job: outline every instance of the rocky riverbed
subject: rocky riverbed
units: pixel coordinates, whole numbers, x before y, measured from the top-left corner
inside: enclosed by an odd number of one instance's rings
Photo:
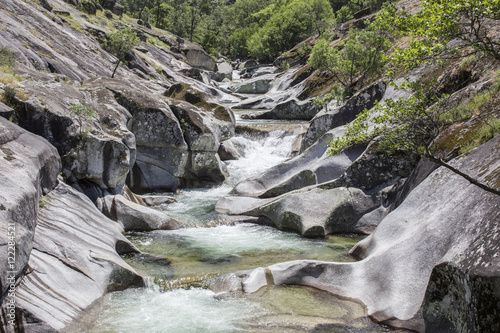
[[[124,16],[117,1],[105,1],[105,8],[113,12],[111,20],[99,9],[95,14],[83,13],[73,3],[60,0],[28,1],[3,0],[0,4],[0,47],[8,48],[16,60],[11,68],[0,72],[0,174],[0,250],[1,330],[7,332],[35,332],[82,331],[102,305],[119,317],[104,317],[92,331],[120,331],[145,326],[127,321],[136,310],[153,303],[177,330],[188,302],[195,300],[200,313],[213,308],[213,317],[228,311],[242,320],[225,322],[213,331],[230,331],[236,328],[262,332],[274,325],[290,331],[327,331],[335,328],[371,332],[390,330],[386,326],[422,332],[495,332],[500,330],[499,266],[498,260],[500,197],[483,190],[450,171],[412,154],[382,154],[376,141],[357,145],[334,157],[328,156],[326,142],[345,133],[345,125],[378,101],[409,96],[407,91],[395,89],[385,77],[367,84],[344,103],[320,107],[312,101],[332,87],[332,78],[292,58],[286,71],[271,65],[233,64],[223,58],[217,62],[199,46],[158,29],[151,29]],[[459,157],[456,152],[478,125],[474,119],[451,128],[437,140],[450,164],[497,189],[500,183],[500,140],[499,136]],[[440,70],[452,73],[440,76],[440,84],[456,99],[480,92],[492,85],[492,75],[473,72],[459,76],[460,66],[441,68],[425,65],[408,74],[412,80]],[[130,54],[126,65],[119,66],[115,78],[110,78],[117,59],[100,46],[110,32],[129,25],[142,41]],[[84,118],[70,107],[76,103],[95,111]],[[172,271],[187,263],[195,272],[173,277]],[[234,246],[228,250],[212,251],[217,243]],[[354,233],[360,237],[335,238],[331,235]],[[311,312],[299,308],[307,299]],[[177,306],[162,308],[174,298]],[[159,269],[163,277],[150,282]],[[183,290],[177,288],[191,286],[204,289]],[[188,284],[175,280],[188,277]]]

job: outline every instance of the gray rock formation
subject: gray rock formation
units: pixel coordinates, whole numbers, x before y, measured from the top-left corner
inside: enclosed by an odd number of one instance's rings
[[[275,226],[281,230],[287,230],[296,232],[305,237],[323,237],[328,234],[337,233],[346,233],[353,232],[356,228],[356,224],[362,216],[381,205],[375,197],[364,194],[361,189],[340,187],[332,189],[311,188],[306,190],[293,192],[258,208],[258,216],[267,218],[272,221]]]
[[[218,69],[217,64],[213,58],[201,48],[189,47],[191,48],[185,48],[181,50],[185,53],[187,63],[193,67],[201,68],[209,71],[216,72]]]
[[[292,120],[309,120],[313,119],[320,109],[314,105],[312,101],[299,101],[293,98],[286,101],[275,106],[272,110],[263,112],[259,112],[251,114],[245,115],[244,119],[269,119]]]
[[[116,253],[138,252],[121,233],[123,229],[117,223],[105,218],[85,196],[68,186],[61,183],[42,200],[47,201],[38,214],[37,225],[33,240],[33,249],[30,254],[26,275],[22,279],[16,291],[17,320],[27,332],[49,331],[59,331],[96,300],[108,292],[143,286],[143,279]]]
[[[270,83],[275,76],[261,76],[254,79],[246,80],[239,84],[235,84],[229,87],[230,90],[234,90],[236,93],[245,94],[264,94],[268,92],[271,87]]]
[[[0,116],[0,218],[2,222],[0,226],[0,262],[2,266],[0,272],[0,292],[3,297],[9,287],[8,278],[8,272],[13,272],[17,279],[26,270],[32,247],[40,196],[52,190],[56,184],[56,177],[60,170],[61,164],[55,148],[42,138],[32,134]],[[8,249],[12,246],[16,248],[14,252]],[[10,251],[14,255],[9,255]]]
[[[313,261],[295,261],[273,265],[264,270],[254,270],[243,283],[243,290],[250,292],[256,291],[271,281],[275,284],[295,284],[308,285],[340,295],[360,300],[367,305],[368,314],[376,321],[423,331],[423,324],[417,315],[425,299],[423,311],[430,331],[454,329],[461,324],[473,331],[496,329],[498,322],[498,311],[479,313],[484,305],[490,308],[499,302],[498,284],[493,276],[498,272],[498,256],[488,254],[497,253],[499,240],[500,197],[485,191],[446,169],[438,168],[410,193],[402,204],[384,218],[373,234],[359,243],[351,252],[363,260],[353,263],[333,263]],[[500,135],[482,146],[451,162],[455,167],[493,186],[499,182],[500,158]],[[484,323],[478,322],[476,318],[485,319]]]
[[[368,109],[372,108],[376,101],[380,101],[383,97],[386,89],[386,84],[383,82],[378,82],[359,92],[349,99],[345,104],[340,107],[333,107],[332,111],[329,106],[327,110],[317,114],[312,120],[309,128],[302,141],[301,151],[303,151],[313,144],[324,134],[333,128],[346,124],[354,120],[358,114],[362,112],[365,108]]]
[[[62,183],[56,186],[56,178],[62,166],[57,150],[44,139],[31,133],[0,117],[0,216],[4,222],[0,227],[0,261],[2,265],[0,285],[3,301],[1,307],[2,331],[11,332],[13,326],[8,326],[11,283],[16,280],[15,296],[16,324],[28,332],[53,332],[62,328],[93,302],[107,292],[142,285],[142,279],[119,257],[118,253],[138,252],[134,246],[121,234],[123,230],[119,224],[105,218],[85,195]]]
[[[216,81],[220,82],[227,78],[227,79],[232,80],[232,76],[233,70],[232,66],[227,62],[223,62],[216,65],[218,66],[216,78]]]
[[[125,231],[148,231],[161,229],[162,230],[171,230],[180,228],[181,224],[174,219],[158,211],[131,201],[120,195],[117,195],[110,198],[105,198],[104,201],[111,204],[111,207],[106,206],[106,215],[112,217],[112,219],[120,223]]]
[[[233,142],[229,140],[228,140],[222,143],[221,143],[221,144],[218,150],[218,154],[219,156],[222,161],[231,160],[236,160],[241,156],[238,150]]]

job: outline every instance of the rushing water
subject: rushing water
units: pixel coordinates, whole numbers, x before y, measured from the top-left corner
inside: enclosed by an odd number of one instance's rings
[[[194,227],[199,226],[203,226],[209,223],[217,220],[217,215],[214,211],[215,203],[220,197],[228,194],[236,184],[245,179],[256,176],[265,170],[280,163],[289,157],[293,144],[296,139],[296,135],[286,135],[290,133],[283,130],[269,132],[269,135],[263,138],[249,138],[240,136],[232,139],[232,141],[238,148],[243,156],[239,159],[226,162],[230,176],[222,185],[209,188],[182,190],[176,197],[177,203],[167,205],[158,208],[168,215],[175,218],[183,223]]]
[[[223,185],[210,188],[184,190],[176,196],[177,203],[161,206],[159,210],[192,227],[173,231],[160,230],[151,232],[131,233],[127,237],[144,253],[124,258],[142,274],[152,276],[149,288],[128,290],[109,294],[84,317],[70,328],[68,332],[171,332],[299,332],[316,328],[319,323],[325,327],[324,333],[339,324],[357,328],[362,327],[364,332],[383,332],[384,330],[368,321],[364,306],[350,300],[343,300],[310,288],[298,287],[271,287],[250,295],[217,295],[209,290],[191,287],[198,281],[226,273],[266,266],[274,263],[298,259],[310,259],[334,261],[353,260],[345,254],[360,239],[356,237],[331,237],[324,240],[303,239],[295,234],[282,232],[270,227],[251,224],[224,225],[220,223],[221,216],[214,212],[215,202],[222,196],[227,195],[238,182],[257,175],[288,158],[296,137],[290,128],[275,130],[271,128],[269,134],[252,137],[239,137],[231,139],[242,155],[240,159],[226,163],[231,175]],[[276,126],[275,122],[261,122],[260,126]]]

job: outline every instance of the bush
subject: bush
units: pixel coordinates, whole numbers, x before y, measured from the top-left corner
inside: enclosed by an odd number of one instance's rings
[[[0,66],[12,67],[13,64],[15,59],[15,55],[11,50],[6,47],[2,47],[1,49],[0,47]]]
[[[4,103],[8,105],[12,105],[15,104],[16,99],[16,94],[17,94],[16,90],[13,86],[9,85],[8,85],[4,87],[3,97],[2,99]]]

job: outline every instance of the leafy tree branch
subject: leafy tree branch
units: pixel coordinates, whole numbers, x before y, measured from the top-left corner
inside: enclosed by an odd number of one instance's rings
[[[126,27],[121,30],[111,33],[107,36],[107,40],[103,43],[103,47],[108,51],[117,57],[118,60],[111,76],[113,78],[120,63],[124,61],[127,54],[136,46],[140,45],[140,40],[137,36],[129,27]]]
[[[379,136],[379,149],[388,153],[399,151],[412,151],[448,169],[464,178],[473,184],[491,193],[500,195],[500,190],[495,189],[460,171],[443,160],[443,156],[438,156],[432,152],[430,147],[446,126],[443,116],[447,109],[445,107],[448,101],[448,95],[438,96],[425,92],[433,89],[427,89],[419,81],[411,83],[405,82],[398,88],[411,90],[412,95],[407,98],[401,98],[397,100],[387,99],[384,104],[380,103],[370,110],[365,109],[354,121],[347,125],[347,132],[341,137],[333,138],[329,143],[329,155],[337,155],[354,144],[368,141]]]

